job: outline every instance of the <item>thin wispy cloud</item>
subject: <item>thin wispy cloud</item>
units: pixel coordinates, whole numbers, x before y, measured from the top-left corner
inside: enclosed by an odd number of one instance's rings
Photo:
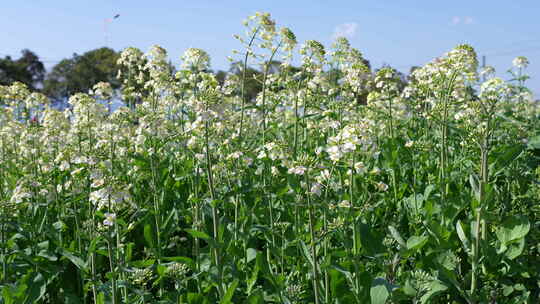
[[[333,38],[335,39],[339,37],[352,38],[357,35],[358,25],[356,22],[350,22],[348,23],[344,23],[337,26],[334,30]]]
[[[451,24],[454,25],[458,25],[462,24],[465,25],[469,25],[474,23],[474,19],[472,17],[468,16],[460,17],[462,16],[454,16],[453,18],[452,16]]]

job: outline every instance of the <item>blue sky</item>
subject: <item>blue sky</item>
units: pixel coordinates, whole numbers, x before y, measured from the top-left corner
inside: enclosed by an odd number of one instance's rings
[[[531,63],[528,69],[530,75],[529,86],[540,98],[540,0],[502,1],[498,0],[408,1],[400,0],[314,1],[300,0],[278,1],[230,1],[206,0],[191,1],[181,0],[171,1],[79,0],[19,1],[0,0],[0,26],[3,30],[1,35],[0,56],[11,55],[17,58],[21,49],[27,48],[37,53],[49,68],[63,58],[71,56],[74,52],[81,53],[105,45],[104,20],[120,13],[119,18],[108,24],[108,46],[120,50],[128,46],[135,46],[145,51],[156,43],[167,49],[172,60],[178,62],[180,56],[187,47],[199,47],[211,53],[213,69],[228,69],[227,56],[232,55],[232,50],[240,48],[239,44],[231,35],[243,33],[242,20],[258,11],[270,12],[279,26],[288,26],[295,32],[300,42],[310,39],[318,40],[329,46],[336,31],[347,35],[353,46],[359,49],[375,68],[385,63],[407,72],[411,66],[425,63],[449,50],[459,43],[471,43],[480,55],[486,55],[487,63],[496,67],[499,76],[506,77],[513,58],[520,55],[528,57]]]

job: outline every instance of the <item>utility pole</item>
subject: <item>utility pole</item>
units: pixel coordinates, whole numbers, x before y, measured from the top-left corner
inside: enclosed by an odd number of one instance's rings
[[[103,28],[104,37],[105,47],[108,47],[109,40],[108,33],[108,24],[112,22],[114,20],[120,17],[120,14],[116,14],[113,18],[108,18],[104,19]]]

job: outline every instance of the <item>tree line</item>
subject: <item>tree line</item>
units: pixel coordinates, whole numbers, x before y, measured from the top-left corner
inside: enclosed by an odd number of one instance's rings
[[[119,69],[117,63],[120,53],[110,48],[102,47],[80,54],[75,53],[69,58],[63,59],[47,71],[44,64],[35,53],[27,49],[21,50],[21,57],[14,59],[10,55],[0,59],[0,85],[9,85],[16,81],[23,83],[31,90],[41,92],[50,98],[52,102],[63,102],[72,95],[79,92],[88,92],[97,82],[109,82],[114,90],[121,86],[116,77]],[[246,71],[245,93],[247,100],[253,100],[262,89],[262,70],[247,66]],[[232,74],[240,77],[243,73],[243,64],[239,62],[232,62],[228,71],[219,70],[214,72],[219,82],[223,84],[228,76]],[[340,77],[338,69],[326,71],[329,80],[337,81]],[[270,70],[277,73],[282,71],[281,61],[272,61]],[[300,68],[293,66],[287,66],[288,73],[296,73]],[[400,73],[404,86],[409,77]],[[366,96],[358,96],[359,102],[365,103]],[[176,69],[170,62],[170,73],[175,73]],[[366,60],[365,64],[371,69],[370,62]]]

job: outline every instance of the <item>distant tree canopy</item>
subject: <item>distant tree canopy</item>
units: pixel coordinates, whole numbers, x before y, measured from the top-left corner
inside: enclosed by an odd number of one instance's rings
[[[24,83],[32,90],[37,90],[41,85],[45,77],[45,73],[46,73],[44,65],[39,59],[37,55],[28,49],[21,50],[21,57],[15,60],[8,56],[0,60],[0,85],[8,85],[16,81]]]
[[[258,93],[262,91],[262,82],[265,68],[265,64],[260,64],[258,69],[254,67],[247,66],[245,74],[245,89],[244,87],[246,101],[253,100],[257,97]],[[243,79],[243,62],[232,62],[228,71],[219,70],[215,73],[216,77],[220,84],[223,84],[228,75],[236,75],[239,79]],[[301,70],[299,67],[295,67],[290,65],[284,70],[281,61],[273,60],[268,66],[268,70],[269,74],[284,73],[293,74]]]
[[[86,92],[92,88],[96,83],[102,81],[111,83],[113,89],[119,88],[119,84],[116,78],[118,67],[116,63],[120,54],[109,48],[103,47],[101,48],[89,51],[81,55],[75,53],[72,58],[64,59],[54,66],[44,82],[43,92],[54,100],[59,100],[64,99],[77,92]]]
[[[74,53],[72,57],[64,59],[52,67],[49,73],[46,73],[44,65],[34,53],[26,49],[21,52],[22,56],[15,60],[8,56],[0,60],[0,85],[8,85],[15,81],[19,81],[25,84],[32,90],[40,90],[54,101],[61,101],[78,92],[88,92],[97,83],[101,81],[110,83],[113,89],[118,89],[121,85],[116,78],[119,68],[117,61],[121,53],[107,47],[103,47],[86,52],[81,55]],[[263,76],[267,63],[263,63],[258,66],[247,66],[245,73],[245,86],[244,91],[246,100],[254,100],[262,89]],[[216,77],[220,84],[224,83],[228,75],[235,75],[241,80],[244,75],[243,62],[233,62],[227,71],[219,71],[215,72]],[[268,66],[269,74],[282,73],[293,75],[302,69],[289,64],[285,69],[281,61],[273,60]],[[343,75],[336,67],[325,72],[330,81],[336,84]],[[356,97],[360,103],[365,103],[367,92],[363,92]],[[174,75],[175,67],[169,62],[171,75]],[[370,62],[364,58],[364,64],[371,70]],[[408,79],[402,75],[403,83]]]

